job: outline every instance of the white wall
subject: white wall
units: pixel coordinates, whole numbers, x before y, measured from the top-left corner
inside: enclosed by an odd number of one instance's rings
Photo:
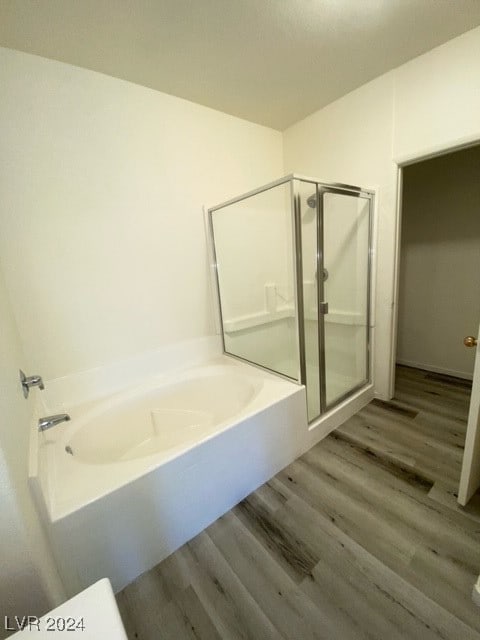
[[[395,293],[397,166],[395,161],[404,162],[480,138],[480,28],[477,28],[382,76],[354,91],[284,131],[285,170],[305,173],[327,181],[345,182],[378,189],[378,249],[376,259],[375,347],[374,354],[375,383],[377,394],[385,399],[391,394],[390,375],[390,361],[394,345]]]
[[[399,67],[395,72],[395,102],[393,156],[400,163],[416,158],[429,155],[480,139],[480,26]]]
[[[214,333],[201,205],[212,205],[283,175],[281,133],[146,88],[83,69],[2,48],[0,52],[0,132],[5,159],[0,172],[0,254],[3,258],[5,277],[30,370],[51,379],[159,348],[163,345]]]
[[[2,275],[0,274],[0,446],[0,503],[1,507],[0,528],[0,637],[4,637],[4,616],[43,614],[62,599],[63,591],[49,549],[34,508],[27,484],[27,459],[29,422],[32,414],[32,399],[24,400],[18,376],[18,369],[25,366],[13,317],[5,289]]]
[[[397,362],[449,374],[472,378],[476,350],[464,348],[462,338],[467,335],[477,335],[480,318],[480,215],[480,146],[467,149],[406,167],[403,178],[402,230]]]
[[[0,492],[2,500],[0,614],[40,614],[63,596],[27,488],[28,425],[32,409],[19,393],[18,368],[43,375],[48,380],[158,349],[165,345],[214,333],[202,205],[212,205],[282,175],[282,139],[280,133],[149,89],[75,67],[10,50],[0,48],[0,132],[3,156],[0,172],[0,258],[5,279],[0,292],[0,416]]]

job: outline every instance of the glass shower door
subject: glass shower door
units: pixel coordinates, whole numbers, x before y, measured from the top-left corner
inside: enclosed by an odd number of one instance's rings
[[[328,307],[319,308],[323,329],[324,381],[325,409],[331,407],[368,382],[369,378],[369,302],[370,213],[371,195],[365,192],[344,190],[340,188],[320,187],[321,242],[324,254],[320,256],[323,270],[323,277],[319,287],[320,300],[328,303]]]
[[[224,349],[226,353],[306,385],[308,423],[313,423],[323,414],[369,382],[369,325],[371,217],[373,194],[360,188],[334,184],[322,184],[314,179],[292,175],[209,209],[210,229],[213,242]]]
[[[295,267],[291,182],[288,178],[281,182],[226,203],[210,210],[210,221],[215,250],[215,258],[222,323],[224,349],[225,353],[258,365],[299,382],[301,377],[300,370],[298,337],[299,333],[296,301]]]

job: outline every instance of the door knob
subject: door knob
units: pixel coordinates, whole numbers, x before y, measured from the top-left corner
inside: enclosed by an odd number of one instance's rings
[[[468,336],[464,338],[463,342],[466,347],[473,347],[477,345],[477,340],[475,337],[471,336]]]

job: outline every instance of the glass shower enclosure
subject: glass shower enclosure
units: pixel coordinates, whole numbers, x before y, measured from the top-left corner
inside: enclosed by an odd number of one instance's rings
[[[308,421],[312,422],[370,382],[370,299],[373,192],[362,188],[339,184],[326,184],[314,179],[290,175],[209,209],[208,213],[220,310],[224,352],[306,386]]]

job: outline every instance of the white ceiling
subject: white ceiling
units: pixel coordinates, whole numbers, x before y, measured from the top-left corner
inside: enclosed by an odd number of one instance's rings
[[[0,45],[59,60],[147,86],[259,123],[281,130],[380,74],[480,24],[480,0],[0,0]]]

